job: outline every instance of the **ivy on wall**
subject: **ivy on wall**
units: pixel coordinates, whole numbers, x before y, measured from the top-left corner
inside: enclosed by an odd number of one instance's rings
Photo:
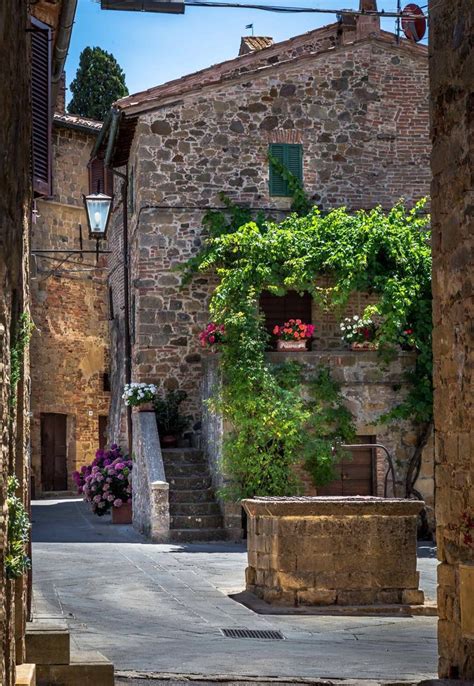
[[[288,371],[276,370],[265,359],[267,337],[257,303],[262,290],[281,296],[287,291],[309,292],[321,307],[341,313],[355,291],[377,294],[379,303],[366,309],[366,313],[379,320],[378,343],[382,360],[393,358],[399,350],[401,330],[410,327],[417,352],[415,369],[407,381],[411,382],[407,397],[385,417],[386,421],[407,418],[420,423],[430,422],[432,414],[431,355],[431,259],[429,217],[423,212],[424,200],[409,211],[401,201],[386,213],[379,207],[350,214],[342,207],[323,216],[317,208],[309,209],[299,202],[301,215],[295,213],[278,223],[259,216],[252,221],[249,210],[235,207],[226,198],[224,211],[209,211],[204,218],[208,238],[202,252],[185,265],[184,278],[187,282],[197,272],[213,272],[220,278],[210,303],[211,317],[226,328],[226,343],[221,354],[224,382],[220,396],[212,402],[233,428],[224,441],[224,465],[233,482],[226,493],[234,498],[257,495],[282,495],[294,493],[297,485],[292,469],[293,463],[305,457],[307,467],[317,484],[330,480],[333,460],[328,453],[329,443],[346,440],[352,430],[350,415],[343,416],[344,407],[335,388],[328,394],[332,382],[327,371],[320,371],[312,384],[313,400],[309,402],[301,398],[299,381],[293,368],[293,382],[288,384]]]
[[[7,539],[7,547],[5,557],[5,563],[6,575],[8,579],[16,579],[22,576],[31,566],[31,562],[26,553],[26,546],[28,542],[30,523],[25,509],[21,500],[16,495],[16,491],[19,487],[19,481],[15,476],[8,477],[7,489],[8,526]]]
[[[27,349],[34,329],[34,325],[28,312],[23,312],[20,316],[18,323],[17,330],[10,353],[10,391],[9,400],[10,408],[14,408],[17,400],[17,390],[18,382],[20,381],[25,352]]]

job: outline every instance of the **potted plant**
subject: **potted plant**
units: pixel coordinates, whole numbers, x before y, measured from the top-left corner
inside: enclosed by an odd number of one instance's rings
[[[100,516],[112,511],[112,524],[126,524],[132,522],[132,488],[131,475],[133,464],[131,460],[124,456],[119,446],[113,444],[109,450],[100,450],[96,451],[96,457],[91,465],[82,467],[80,472],[74,472],[73,477],[78,487],[78,492],[83,495],[85,500],[90,503],[94,513]]]
[[[161,443],[164,448],[172,448],[177,446],[179,437],[188,426],[192,417],[182,415],[179,410],[180,405],[187,397],[187,393],[181,390],[168,390],[164,397],[156,397],[154,403],[157,425]]]
[[[345,318],[340,325],[342,340],[349,344],[352,350],[376,350],[378,346],[376,339],[377,335],[378,327],[371,317],[355,315],[351,318]]]
[[[122,397],[126,405],[131,407],[135,410],[140,412],[145,411],[154,411],[153,402],[157,392],[157,388],[154,384],[138,383],[131,383],[125,385]]]
[[[300,319],[290,319],[282,325],[274,326],[273,333],[277,338],[277,351],[301,351],[307,349],[307,342],[313,335],[315,327],[311,324],[306,324]]]
[[[220,345],[225,342],[225,325],[220,325],[214,322],[210,322],[205,329],[200,332],[199,337],[201,346],[208,349],[212,352],[218,352]]]

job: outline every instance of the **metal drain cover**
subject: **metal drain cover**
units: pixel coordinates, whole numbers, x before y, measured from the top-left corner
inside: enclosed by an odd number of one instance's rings
[[[229,629],[221,629],[224,636],[231,638],[257,639],[272,640],[282,640],[285,638],[279,630],[257,630],[237,628],[231,628]]]

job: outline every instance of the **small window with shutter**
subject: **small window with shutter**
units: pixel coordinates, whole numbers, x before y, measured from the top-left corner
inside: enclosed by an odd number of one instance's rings
[[[89,193],[103,193],[109,195],[113,195],[113,173],[111,169],[105,167],[103,157],[96,157],[90,161],[88,166],[89,174]]]
[[[33,189],[36,195],[51,196],[51,117],[52,113],[51,106],[51,27],[31,16],[31,58],[32,62],[31,77],[32,138],[32,164]]]
[[[269,152],[271,156],[283,164],[289,172],[301,182],[303,179],[302,153],[302,146],[299,144],[292,144],[274,143],[269,146]],[[289,197],[291,194],[288,183],[270,161],[269,170],[269,187],[271,196],[276,196]]]

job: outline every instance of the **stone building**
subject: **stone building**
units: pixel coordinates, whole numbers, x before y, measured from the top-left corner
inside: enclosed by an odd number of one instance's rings
[[[6,487],[8,475],[16,475],[20,485],[17,494],[28,509],[30,472],[29,457],[29,394],[30,380],[28,344],[12,365],[12,351],[20,349],[17,343],[22,321],[27,324],[30,308],[28,257],[33,197],[49,193],[50,172],[49,159],[50,105],[57,93],[67,51],[76,5],[69,0],[27,2],[23,0],[6,0],[0,4],[0,72],[3,93],[0,99],[2,164],[0,170],[0,487],[0,683],[9,686],[15,683],[16,666],[25,663],[25,632],[29,591],[27,574],[15,580],[6,578],[5,555],[8,543],[7,537],[8,515],[6,504]],[[31,677],[31,670],[25,669],[25,679]],[[11,372],[19,379],[15,388]]]
[[[93,460],[97,448],[105,445],[109,398],[108,313],[107,288],[104,257],[96,261],[96,241],[88,239],[86,215],[82,195],[98,189],[91,187],[91,175],[88,165],[91,151],[101,123],[63,113],[54,114],[52,145],[53,182],[51,196],[36,201],[37,217],[32,229],[32,276],[31,280],[32,314],[35,326],[31,344],[31,353],[35,361],[32,371],[32,415],[31,432],[32,466],[36,494],[51,491],[65,491],[73,489],[72,472]],[[80,254],[81,244],[86,253]]]
[[[473,332],[472,323],[473,313],[474,234],[472,201],[474,162],[474,54],[473,50],[474,20],[472,4],[469,0],[453,0],[449,3],[438,3],[430,2],[431,38],[430,54],[432,157],[433,256],[435,428],[435,472],[438,556],[441,562],[438,568],[439,646],[439,673],[442,678],[464,679],[466,683],[474,683],[474,556],[473,529],[469,530],[468,519],[474,526],[474,495]]]
[[[186,410],[194,416],[193,430],[203,432],[215,486],[220,481],[218,440],[210,439],[208,417],[201,430],[203,392],[207,389],[209,371],[198,344],[198,334],[207,322],[212,280],[200,277],[183,289],[174,268],[196,253],[202,244],[202,218],[207,209],[220,205],[219,194],[222,190],[234,201],[282,218],[292,204],[286,187],[269,179],[268,148],[292,155],[294,172],[301,177],[307,194],[324,210],[343,205],[352,210],[380,205],[388,209],[403,196],[409,205],[430,193],[427,49],[381,30],[377,17],[346,15],[338,22],[274,45],[270,39],[246,47],[236,58],[118,101],[101,134],[98,146],[113,152],[107,161],[127,176],[132,362],[132,380],[158,382],[163,388],[182,388],[189,394]],[[365,360],[343,353],[335,318],[306,301],[299,304],[317,326],[312,355],[322,354],[335,367],[339,367],[349,386],[346,396],[355,412],[359,436],[368,442],[380,441],[387,445],[399,464],[395,492],[404,494],[405,467],[418,439],[418,430],[408,423],[386,428],[375,419],[400,400],[391,383],[376,371],[375,352]],[[110,285],[115,314],[113,348],[118,351],[123,343],[123,279],[117,267],[121,260],[123,225],[120,205],[111,232]],[[123,360],[112,375],[111,433],[118,438],[125,428],[120,396],[123,379]],[[432,450],[428,449],[424,467],[423,495],[432,506]],[[365,294],[354,294],[347,314],[359,313],[369,301]],[[391,373],[400,381],[402,366],[410,362],[402,356]],[[367,473],[384,470],[381,452]],[[363,488],[378,492],[380,486],[367,482]]]

